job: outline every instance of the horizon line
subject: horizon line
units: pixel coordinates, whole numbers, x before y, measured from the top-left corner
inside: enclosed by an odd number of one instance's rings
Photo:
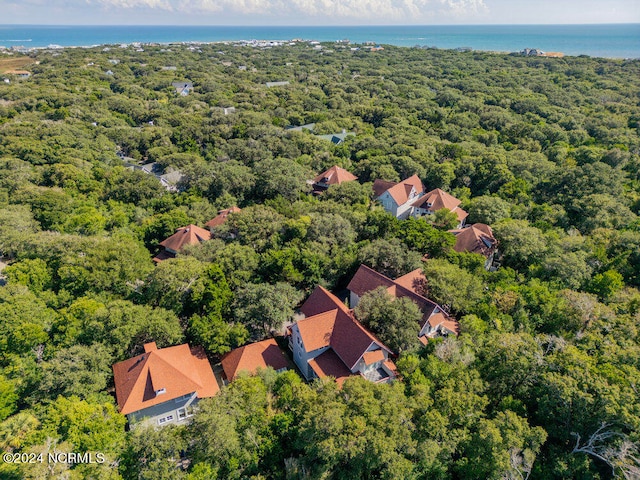
[[[14,23],[1,23],[0,27],[76,27],[89,26],[120,27],[124,26],[133,27],[145,27],[149,26],[164,27],[250,27],[267,28],[271,27],[322,28],[338,28],[347,27],[351,28],[368,27],[421,27],[444,26],[596,26],[619,25],[636,25],[640,26],[640,22],[610,22],[608,23],[466,23],[406,24],[402,23],[392,24],[343,24],[339,25],[333,24],[272,24],[268,25],[260,24],[178,24],[156,23],[122,23],[118,24],[86,23],[72,23],[68,24],[58,23],[40,23],[34,24]]]

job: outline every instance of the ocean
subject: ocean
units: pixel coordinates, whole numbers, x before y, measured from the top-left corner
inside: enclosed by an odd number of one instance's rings
[[[347,39],[355,43],[371,42],[401,46],[426,46],[446,49],[466,47],[482,51],[514,52],[529,48],[536,48],[545,51],[561,52],[567,55],[584,55],[609,58],[640,58],[640,24],[612,24],[608,25],[487,25],[445,26],[267,26],[56,26],[30,25],[0,25],[0,46],[46,47],[50,45],[73,46],[131,43],[211,42],[245,40],[289,40],[295,38],[322,41],[331,41]]]

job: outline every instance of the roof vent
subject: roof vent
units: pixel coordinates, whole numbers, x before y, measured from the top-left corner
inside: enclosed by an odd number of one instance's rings
[[[162,388],[160,389],[155,391],[155,395],[157,396],[163,394],[167,393],[166,392],[166,388]]]

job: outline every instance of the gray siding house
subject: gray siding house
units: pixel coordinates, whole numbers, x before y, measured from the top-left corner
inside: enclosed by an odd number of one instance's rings
[[[113,368],[117,402],[121,413],[127,416],[130,426],[142,422],[152,423],[159,426],[175,423],[186,423],[199,399],[213,396],[219,392],[219,386],[206,355],[201,347],[190,347],[186,344],[161,349],[157,348],[155,341],[144,345],[144,353],[130,359],[114,364]]]

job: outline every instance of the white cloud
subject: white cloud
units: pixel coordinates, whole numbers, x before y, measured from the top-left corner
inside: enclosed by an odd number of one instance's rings
[[[170,0],[96,0],[85,0],[86,4],[91,5],[99,5],[108,9],[114,8],[119,9],[144,8],[167,10],[169,11],[173,10],[173,8]]]
[[[189,1],[173,0],[83,0],[86,5],[99,5],[106,9],[149,9],[179,12],[187,14],[196,14],[221,13],[239,15],[267,16],[271,19],[280,17],[321,18],[331,19],[376,20],[381,22],[406,20],[413,22],[422,19],[430,19],[437,15],[464,16],[485,12],[487,8],[483,0],[193,0]]]

